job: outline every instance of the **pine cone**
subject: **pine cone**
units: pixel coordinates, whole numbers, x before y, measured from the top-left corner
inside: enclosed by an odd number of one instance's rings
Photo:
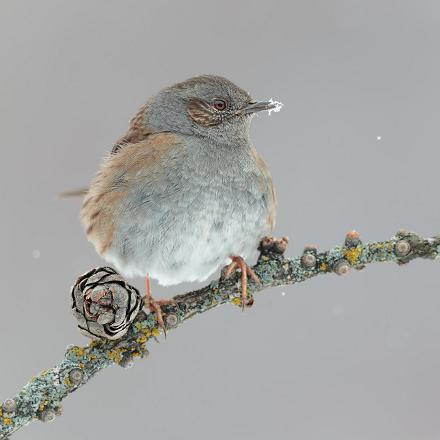
[[[142,307],[143,300],[138,290],[129,284],[113,269],[109,267],[101,267],[92,270],[80,277],[76,282],[71,291],[72,299],[72,312],[77,319],[80,331],[87,336],[94,339],[108,339],[112,340],[119,339],[127,333],[129,327]]]

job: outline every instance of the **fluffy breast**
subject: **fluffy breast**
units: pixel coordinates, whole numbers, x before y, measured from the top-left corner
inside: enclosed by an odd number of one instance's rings
[[[169,134],[148,145],[127,146],[105,162],[86,199],[82,212],[83,223],[88,230],[90,240],[105,258],[127,276],[149,274],[163,284],[173,284],[185,281],[201,281],[213,273],[233,255],[249,256],[256,248],[260,239],[272,230],[275,219],[275,196],[270,174],[265,163],[253,148],[239,148],[226,150],[207,148],[206,144],[196,145],[195,140]]]

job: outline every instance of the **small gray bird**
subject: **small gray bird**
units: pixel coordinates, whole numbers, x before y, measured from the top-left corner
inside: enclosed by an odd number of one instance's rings
[[[252,116],[263,110],[280,110],[281,104],[274,101],[256,101],[245,91],[226,79],[218,76],[204,75],[189,79],[162,90],[142,107],[131,121],[127,132],[114,146],[111,154],[105,160],[85,196],[80,216],[88,237],[100,255],[126,276],[145,276],[147,281],[147,298],[150,309],[157,313],[159,324],[163,326],[160,306],[166,304],[167,300],[155,301],[151,294],[149,279],[154,278],[163,286],[188,281],[203,281],[223,265],[230,263],[226,273],[226,278],[240,267],[242,284],[242,306],[249,305],[247,295],[247,276],[258,282],[258,278],[244,261],[255,252],[260,240],[272,231],[275,221],[275,195],[272,179],[266,164],[251,144],[249,132]]]

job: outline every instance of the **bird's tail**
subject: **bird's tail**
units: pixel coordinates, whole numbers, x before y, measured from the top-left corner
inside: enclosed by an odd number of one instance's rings
[[[88,188],[86,187],[84,188],[80,188],[75,190],[67,191],[60,193],[59,192],[59,197],[65,198],[72,197],[82,197],[86,195],[88,191]]]

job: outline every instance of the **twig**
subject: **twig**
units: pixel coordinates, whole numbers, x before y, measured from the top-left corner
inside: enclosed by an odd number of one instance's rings
[[[87,347],[69,346],[62,361],[54,367],[44,371],[31,379],[13,399],[7,399],[0,408],[0,438],[6,438],[19,429],[34,420],[53,421],[61,412],[61,400],[85,384],[97,373],[104,368],[117,364],[124,367],[130,366],[135,358],[144,357],[147,353],[146,345],[149,339],[157,337],[161,333],[155,315],[141,311],[125,336],[121,339],[114,341],[92,341]],[[270,287],[293,284],[304,281],[320,274],[333,273],[340,275],[346,274],[352,268],[359,270],[373,262],[396,262],[403,265],[416,258],[436,259],[440,254],[440,236],[426,239],[416,234],[401,230],[388,241],[365,244],[361,242],[358,234],[354,231],[348,233],[343,245],[321,253],[313,246],[306,247],[302,255],[289,259],[284,256],[284,251],[287,245],[287,239],[277,240],[269,238],[263,240],[260,246],[261,255],[253,269],[260,279],[261,284],[249,283],[249,292],[254,293]],[[241,293],[240,278],[237,273],[232,279],[226,280],[220,279],[201,289],[174,297],[174,304],[163,307],[163,314],[167,331],[174,329],[190,318],[225,303],[241,304]]]

